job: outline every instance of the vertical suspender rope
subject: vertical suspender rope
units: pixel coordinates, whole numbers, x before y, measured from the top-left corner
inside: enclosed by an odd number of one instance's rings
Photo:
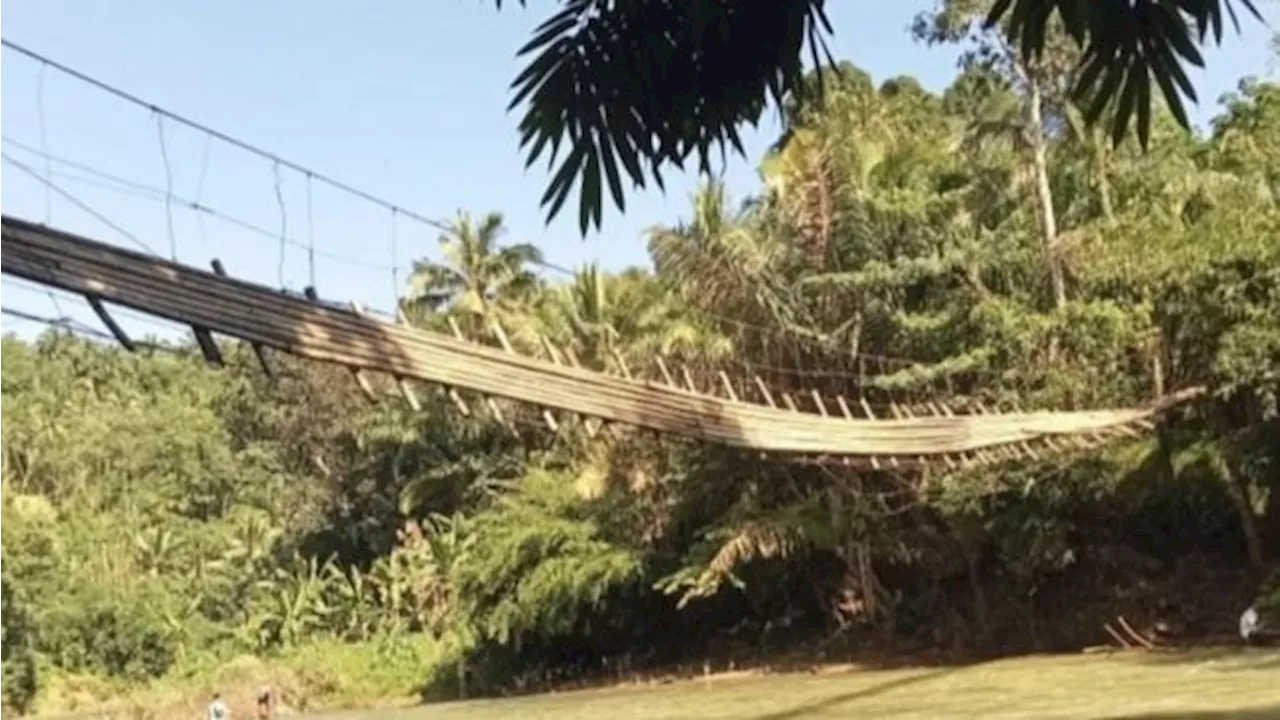
[[[284,271],[286,254],[287,234],[287,215],[282,190],[282,180],[280,170],[280,161],[274,161],[272,167],[275,195],[280,216],[280,224],[278,272],[278,281],[280,288],[285,289]]]
[[[401,298],[399,282],[398,224],[398,209],[392,205],[391,212],[391,274],[394,303],[393,311],[396,318],[400,318],[402,314],[401,305]]]
[[[47,129],[45,117],[44,97],[45,79],[47,63],[40,61],[38,68],[36,92],[37,118],[39,128],[41,151],[45,155],[44,162],[45,178],[47,182],[44,189],[45,210],[44,215],[44,222],[47,226],[52,224],[52,162],[48,154],[47,139]]]
[[[163,117],[159,111],[152,109],[156,123],[158,142],[165,175],[165,211],[166,225],[170,247],[170,260],[177,262],[177,245],[173,219],[172,205],[173,201],[173,177],[168,152]]]
[[[313,216],[312,183],[313,174],[309,171],[305,174],[306,182],[306,203],[308,250],[308,285],[316,289],[315,254],[315,246]]]
[[[208,240],[204,219],[204,212],[201,211],[203,198],[203,191],[207,174],[213,138],[211,134],[205,133],[205,141],[202,153],[201,166],[197,184],[194,213],[201,244],[207,248]]]

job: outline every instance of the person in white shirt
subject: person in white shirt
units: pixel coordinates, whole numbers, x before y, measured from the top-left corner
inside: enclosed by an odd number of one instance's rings
[[[1252,642],[1260,629],[1261,624],[1258,611],[1251,605],[1241,616],[1239,620],[1239,633],[1242,639],[1247,643]]]
[[[220,693],[213,693],[212,701],[208,706],[206,714],[206,720],[229,720],[229,712],[227,707],[220,697]]]

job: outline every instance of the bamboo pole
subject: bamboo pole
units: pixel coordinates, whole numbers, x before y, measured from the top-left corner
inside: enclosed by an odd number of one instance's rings
[[[678,387],[669,369],[661,356],[657,355],[655,358],[655,362],[659,369],[665,383],[672,388]]]
[[[631,370],[626,361],[618,351],[614,348],[610,348],[611,355],[613,356],[624,378],[629,379],[634,379]]]
[[[268,378],[274,378],[274,374],[266,356],[263,346],[259,343],[250,343],[252,349],[261,367]],[[211,267],[215,274],[221,277],[229,277],[223,264],[220,259],[214,258],[211,262]],[[314,295],[314,289],[312,289],[312,295]]]
[[[868,419],[876,420],[876,416],[871,407],[864,396],[860,395],[859,398],[859,403],[864,413]],[[900,462],[897,456],[893,455],[889,455],[889,464],[895,469],[900,468]]]
[[[1032,445],[1026,441],[1022,441],[1016,445],[1022,451],[1018,455],[1019,459],[1024,454],[1034,460],[1039,458],[1038,454]],[[983,403],[975,398],[973,402],[977,412],[984,415],[991,414]]]
[[[562,355],[545,335],[539,333],[539,339],[546,353],[557,366],[566,364],[562,359]],[[579,415],[579,418],[585,429],[589,439],[594,439],[604,425],[603,421],[594,421],[591,417]],[[569,359],[569,365],[579,366],[577,358],[567,346],[562,354]]]
[[[133,352],[136,348],[133,342],[110,314],[99,297],[91,294],[85,296],[88,303],[103,324],[121,345],[129,352]]]
[[[223,360],[219,349],[210,331],[203,326],[192,324],[191,328],[206,363],[215,368],[223,366]]]
[[[718,374],[724,389],[728,397],[734,402],[738,402],[739,398],[727,374],[721,369]]]
[[[927,407],[936,415],[949,418],[955,417],[955,413],[946,402],[930,400],[927,403]],[[969,467],[975,463],[975,459],[971,453],[958,453],[960,464],[964,467]]]
[[[958,465],[956,461],[952,458],[950,454],[943,454],[942,459],[949,469],[954,470]],[[910,407],[903,405],[901,411],[906,418],[914,418],[915,416]],[[922,455],[919,460],[924,464],[925,460]]]
[[[413,411],[417,412],[421,410],[421,405],[413,389],[406,378],[400,375],[392,375],[402,396]],[[353,301],[351,305],[353,312],[362,317],[367,317],[367,313],[362,305]],[[367,381],[365,381],[361,375],[357,375],[357,381],[362,383],[362,390],[367,385]],[[372,392],[371,386],[368,391]]]
[[[811,394],[817,408],[818,408],[819,412],[822,417],[830,417],[821,395],[816,388],[811,390]]]
[[[837,403],[845,419],[852,421],[857,420],[843,395],[836,395]],[[881,468],[879,458],[874,455],[870,455],[869,460],[872,469],[879,471]],[[870,414],[870,408],[864,403],[865,410]]]
[[[443,384],[446,394],[463,416],[471,416],[471,409],[454,387]],[[447,322],[455,339],[464,342],[468,342],[453,316],[447,316]],[[500,423],[507,425],[500,410],[490,399],[486,398],[491,411]]]
[[[491,322],[490,325],[491,332],[497,337],[503,350],[509,354],[515,354],[514,348],[502,327],[496,322]],[[544,406],[542,409],[542,416],[548,428],[554,433],[558,433],[559,429],[559,425],[551,411]]]
[[[699,391],[686,365],[682,363],[680,367],[681,374],[686,388],[691,392],[698,393]]]
[[[778,406],[773,395],[767,386],[758,375],[753,375],[754,382],[769,406],[776,409]]]
[[[370,403],[377,403],[377,396],[368,380],[360,368],[350,364],[343,364],[351,374],[361,392]],[[307,286],[304,290],[304,296],[308,302],[314,305],[319,303],[319,297],[315,288],[311,286]]]
[[[506,416],[493,397],[481,394],[481,397],[493,419],[506,429],[510,435],[518,440],[522,439],[514,421]],[[445,386],[447,394],[464,415],[470,415],[470,409],[456,389],[450,386]],[[462,342],[471,342],[463,333],[456,320],[451,316],[447,316],[447,322],[454,338]]]

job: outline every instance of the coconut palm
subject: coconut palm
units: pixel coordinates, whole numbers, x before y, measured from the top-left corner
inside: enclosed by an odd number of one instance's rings
[[[527,305],[540,288],[539,279],[528,266],[542,262],[542,254],[535,245],[524,243],[500,247],[498,241],[505,230],[501,213],[489,213],[476,224],[469,214],[460,212],[448,231],[439,238],[445,262],[415,261],[409,279],[405,305],[410,314],[419,316],[423,314],[452,315],[470,332],[482,331],[489,322],[501,322],[514,316],[515,311]]]
[[[573,283],[559,288],[548,296],[543,308],[543,317],[549,333],[557,342],[572,349],[581,362],[591,367],[608,368],[616,365],[616,356],[642,361],[655,354],[682,354],[687,356],[718,357],[731,350],[728,339],[699,324],[686,313],[654,276],[638,268],[630,268],[618,274],[608,274],[592,263],[578,272]]]
[[[793,323],[797,309],[792,290],[780,271],[791,263],[792,248],[754,225],[748,212],[730,212],[724,185],[711,181],[693,195],[693,219],[672,227],[659,227],[649,230],[649,249],[657,272],[681,298],[683,302],[694,308],[715,309],[720,313],[754,324]]]

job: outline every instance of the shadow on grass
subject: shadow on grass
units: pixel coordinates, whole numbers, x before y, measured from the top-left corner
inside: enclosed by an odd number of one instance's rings
[[[1274,720],[1280,717],[1280,704],[1268,707],[1248,710],[1201,711],[1193,712],[1160,712],[1144,713],[1108,716],[1099,720],[1250,720]]]
[[[1150,665],[1196,664],[1206,664],[1207,668],[1215,671],[1226,672],[1242,670],[1251,671],[1280,668],[1280,648],[1247,648],[1236,646],[1212,647],[1162,650],[1154,652],[1133,653],[1132,657],[1139,663]],[[1216,668],[1208,664],[1217,664]]]
[[[788,709],[755,716],[750,720],[786,720],[803,717],[809,714],[849,702],[876,696],[904,687],[936,679],[965,669],[970,666],[955,666],[936,670],[913,676],[888,681],[865,688],[835,695]]]

